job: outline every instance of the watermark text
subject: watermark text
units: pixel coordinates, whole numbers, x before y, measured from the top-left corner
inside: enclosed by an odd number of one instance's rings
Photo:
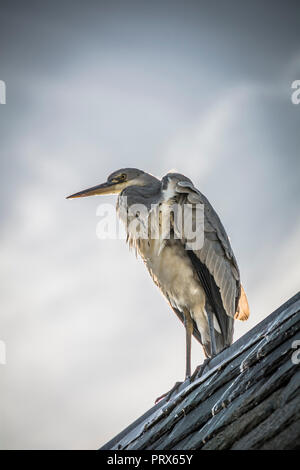
[[[153,204],[149,207],[142,204],[133,204],[127,205],[127,197],[122,197],[119,202],[117,214],[113,205],[107,203],[99,205],[95,214],[100,218],[96,228],[96,234],[99,239],[117,239],[146,240],[159,240],[162,242],[165,240],[178,239],[184,242],[186,249],[193,250],[199,250],[203,247],[204,239],[204,204]],[[123,223],[121,226],[119,220]]]
[[[4,81],[2,80],[0,80],[0,104],[6,104],[6,85]]]
[[[291,87],[294,91],[293,91],[291,96],[291,100],[293,104],[298,105],[300,102],[300,80],[296,80],[292,82]]]
[[[295,349],[295,350],[292,355],[292,357],[291,359],[293,364],[297,365],[300,364],[300,340],[294,340],[292,344],[292,348]]]
[[[6,363],[6,345],[4,341],[0,340],[0,365],[5,365]]]

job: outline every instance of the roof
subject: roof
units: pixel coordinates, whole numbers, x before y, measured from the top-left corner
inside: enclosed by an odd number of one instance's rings
[[[205,369],[203,375],[191,384],[187,381],[182,384],[177,394],[168,401],[162,400],[105,445],[99,450],[133,450],[150,449],[154,450],[235,449],[300,449],[300,368],[297,364],[300,360],[300,292],[293,297],[243,336],[231,346],[213,358]]]

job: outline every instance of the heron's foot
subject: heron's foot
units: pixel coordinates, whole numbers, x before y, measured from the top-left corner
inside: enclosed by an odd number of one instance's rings
[[[203,363],[196,367],[196,368],[190,379],[191,383],[192,382],[197,378],[200,378],[204,372],[204,371],[208,365],[211,359],[212,358],[206,358],[203,362]]]
[[[155,404],[156,404],[161,400],[166,397],[166,401],[169,401],[173,393],[177,391],[180,386],[183,382],[176,382],[175,384],[170,391],[167,392],[162,395],[155,400]]]

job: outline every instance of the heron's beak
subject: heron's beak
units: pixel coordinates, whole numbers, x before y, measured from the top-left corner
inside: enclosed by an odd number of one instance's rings
[[[105,183],[95,186],[79,192],[73,194],[67,197],[66,199],[85,197],[95,195],[99,195],[112,194],[119,193],[121,190],[120,185],[116,182],[105,182]]]

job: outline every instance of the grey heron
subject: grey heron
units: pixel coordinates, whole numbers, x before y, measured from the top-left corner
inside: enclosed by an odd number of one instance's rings
[[[125,168],[114,172],[109,176],[106,182],[71,195],[67,198],[76,198],[94,195],[118,194],[117,209],[119,217],[125,222],[129,244],[134,247],[143,260],[153,280],[157,285],[186,329],[186,365],[185,376],[187,380],[191,375],[191,340],[192,334],[203,347],[205,355],[208,360],[230,345],[233,339],[233,319],[246,320],[249,315],[248,301],[240,280],[239,268],[226,232],[216,212],[206,197],[197,189],[189,178],[177,173],[169,173],[160,180],[144,171],[132,168]],[[175,204],[181,207],[186,204],[193,208],[198,204],[203,208],[203,238],[201,246],[195,249],[189,247],[184,233],[177,235],[174,216],[170,218],[169,238],[160,232],[159,236],[152,237],[148,227],[148,237],[142,237],[128,229],[128,221],[140,215],[129,211],[135,205],[147,208],[145,217],[149,218],[153,216],[153,208],[158,207],[163,215],[163,210]],[[159,215],[157,224],[161,227],[163,216]],[[192,211],[192,219],[196,216]]]

